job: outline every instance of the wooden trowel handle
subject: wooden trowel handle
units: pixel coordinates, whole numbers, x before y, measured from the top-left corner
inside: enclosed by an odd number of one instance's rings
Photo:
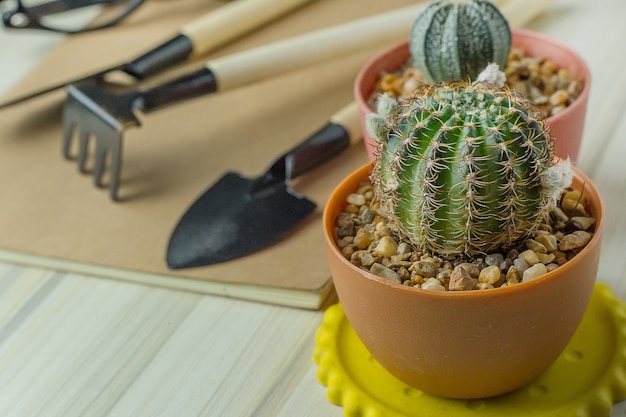
[[[185,25],[180,29],[179,33],[125,65],[125,71],[138,78],[144,78],[164,69],[176,63],[181,62],[193,56],[199,56],[212,51],[265,24],[282,16],[296,8],[314,0],[236,0],[218,8]]]

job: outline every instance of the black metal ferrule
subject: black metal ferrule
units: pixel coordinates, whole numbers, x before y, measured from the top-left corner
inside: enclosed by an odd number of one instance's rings
[[[136,107],[144,112],[149,112],[173,104],[190,99],[210,94],[217,91],[217,79],[211,70],[206,67],[200,69],[182,76],[162,85],[141,93],[138,99]]]
[[[193,43],[186,35],[180,34],[175,37],[163,43],[137,58],[129,62],[125,67],[126,72],[140,79],[145,78],[178,63],[182,62],[190,56],[193,50]]]
[[[349,132],[340,124],[329,122],[310,136],[305,140],[288,151],[275,159],[266,170],[263,176],[258,179],[252,188],[252,192],[258,192],[268,187],[290,181],[300,175],[318,166],[331,159],[349,146],[350,142]]]

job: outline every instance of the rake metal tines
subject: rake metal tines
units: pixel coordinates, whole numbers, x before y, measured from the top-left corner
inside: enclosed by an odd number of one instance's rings
[[[110,174],[109,179],[110,198],[114,201],[118,201],[118,191],[120,180],[122,160],[122,142],[125,129],[130,126],[139,126],[139,121],[132,112],[132,102],[136,95],[132,93],[123,95],[118,94],[110,95],[105,92],[93,82],[76,85],[69,85],[67,89],[68,93],[64,110],[64,125],[63,154],[66,159],[76,159],[81,173],[89,173],[87,166],[90,144],[93,143],[93,175],[95,187],[103,187],[102,181],[107,168]],[[78,141],[78,151],[76,156],[72,156],[72,144],[76,137]]]
[[[64,137],[63,152],[66,158],[71,158],[72,142],[76,132],[79,140],[78,153],[78,164],[81,172],[87,172],[88,148],[93,137],[95,144],[94,166],[93,170],[95,186],[101,186],[108,156],[111,175],[109,186],[111,199],[116,200],[120,180],[123,134],[126,128],[141,125],[134,112],[148,113],[173,104],[217,92],[217,79],[209,68],[203,67],[147,89],[130,88],[119,85],[113,85],[96,80],[90,80],[67,87],[68,94],[64,111]]]

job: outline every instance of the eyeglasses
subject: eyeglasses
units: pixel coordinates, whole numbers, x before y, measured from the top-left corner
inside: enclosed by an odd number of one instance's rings
[[[142,4],[144,0],[0,0],[0,10],[2,10],[2,19],[5,26],[12,29],[38,29],[71,34],[91,31],[114,26],[133,12]]]

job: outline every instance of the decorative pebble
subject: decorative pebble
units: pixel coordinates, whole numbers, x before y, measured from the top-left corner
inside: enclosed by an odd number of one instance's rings
[[[547,273],[547,269],[545,265],[541,263],[537,263],[525,270],[523,274],[522,282],[528,281],[536,278]]]
[[[521,252],[518,256],[518,258],[524,261],[528,266],[532,266],[538,263],[539,263],[539,259],[536,253],[532,250],[528,249],[528,250]]]
[[[435,263],[428,261],[421,260],[413,263],[412,268],[416,273],[426,278],[434,277],[439,273],[439,269]]]
[[[476,288],[477,280],[473,278],[465,267],[460,265],[455,267],[450,276],[449,287],[449,291],[461,291],[470,290]]]
[[[408,243],[404,242],[400,242],[397,249],[397,253],[403,255],[411,253],[411,247]]]
[[[373,242],[375,238],[374,229],[371,227],[366,226],[359,229],[356,233],[353,243],[360,249],[365,249]]]
[[[372,223],[376,215],[374,211],[369,208],[366,208],[361,215],[361,219],[364,224]]]
[[[391,255],[389,259],[390,259],[392,265],[398,266],[402,266],[407,267],[411,266],[411,262],[407,261],[407,257],[406,255],[398,254],[394,254],[396,255]]]
[[[366,203],[366,199],[364,195],[362,194],[352,193],[354,194],[350,194],[347,198],[347,202],[350,204],[357,206],[362,206]]]
[[[580,203],[575,200],[571,199],[564,199],[561,204],[562,209],[565,214],[569,217],[578,216],[588,216],[584,206]]]
[[[357,213],[359,212],[359,208],[356,206],[352,204],[347,204],[345,208],[344,209],[345,212],[350,213]]]
[[[558,250],[558,242],[555,236],[551,234],[540,234],[535,238],[537,242],[541,243],[547,250],[549,252],[553,252],[557,250]]]
[[[575,249],[579,249],[583,247],[588,243],[591,238],[591,233],[584,231],[576,231],[566,235],[561,240],[559,244],[559,251],[567,251]]]
[[[342,225],[338,227],[337,234],[338,237],[343,238],[347,236],[354,236],[355,230],[355,223],[352,221],[348,222],[346,222],[342,224]]]
[[[552,94],[549,99],[550,105],[551,103],[554,107],[555,106],[561,105],[566,103],[569,97],[569,95],[567,91],[563,90],[558,90]]]
[[[377,245],[374,250],[374,251],[384,257],[389,258],[396,253],[398,245],[392,237],[388,236],[383,236],[379,241]]]
[[[541,243],[533,239],[527,239],[525,242],[525,246],[530,250],[536,253],[540,253],[544,254],[548,252],[547,248]]]
[[[396,272],[389,268],[379,263],[375,263],[370,267],[370,272],[376,275],[386,279],[392,282],[401,283],[400,275]]]
[[[485,264],[490,266],[493,265],[499,265],[503,263],[505,259],[504,257],[505,256],[500,253],[495,253],[491,254],[488,254],[485,258]]]
[[[428,278],[422,285],[421,283],[421,288],[426,290],[445,291],[445,287],[442,285],[440,281],[435,278]]]
[[[538,257],[540,263],[546,264],[546,265],[551,263],[555,260],[556,256],[552,253],[537,253],[537,259]]]
[[[587,202],[587,198],[583,195],[581,193],[579,190],[572,190],[564,193],[562,199],[563,201],[567,200],[571,200],[586,206]]]
[[[529,268],[529,266],[527,262],[520,258],[516,258],[513,262],[513,267],[515,267],[518,272],[518,274],[523,274],[524,271]]]
[[[342,256],[343,255],[346,259],[350,260],[358,248],[357,249],[355,245],[348,245],[341,249]]]
[[[425,280],[423,276],[411,274],[409,279],[410,283],[414,286],[420,285],[425,282]]]
[[[515,266],[511,266],[508,270],[506,274],[505,280],[508,285],[513,285],[519,283],[519,279],[520,277],[517,270]]]
[[[435,278],[439,280],[442,284],[445,287],[449,286],[450,277],[451,277],[452,270],[445,269],[441,271],[440,271]]]
[[[351,257],[351,262],[357,265],[365,267],[369,267],[376,263],[380,262],[381,256],[373,252],[369,252],[364,250],[360,250],[353,253]]]
[[[520,252],[519,251],[515,249],[511,249],[507,254],[507,258],[514,259],[516,259],[518,256]]]
[[[479,290],[484,290],[491,289],[495,288],[494,285],[487,283],[480,282],[476,284],[476,289]]]
[[[579,230],[588,230],[591,226],[595,224],[595,219],[592,217],[575,216],[570,219],[570,222],[575,222],[578,226],[579,224]]]
[[[472,278],[476,278],[480,275],[480,270],[476,264],[470,263],[462,263],[457,266],[465,269],[469,274]]]
[[[563,211],[561,207],[553,207],[551,211],[550,212],[551,218],[552,216],[556,224],[557,223],[560,222],[559,221],[564,223],[568,221],[570,217]]]
[[[554,230],[552,226],[546,223],[541,223],[538,228],[538,231],[544,231],[549,233],[553,233]]]
[[[513,264],[513,260],[510,258],[508,257],[504,259],[505,260],[501,263],[500,263],[499,267],[501,271],[506,272]]]
[[[478,278],[478,283],[485,283],[489,284],[493,286],[494,285],[501,280],[501,276],[502,274],[498,265],[490,265],[480,271]]]
[[[562,265],[566,263],[567,261],[567,257],[565,252],[558,251],[554,251],[553,253],[555,256],[555,261],[556,261],[558,265]]]
[[[568,84],[567,91],[570,96],[575,97],[579,96],[583,90],[584,84],[581,80],[577,79],[572,81]]]

